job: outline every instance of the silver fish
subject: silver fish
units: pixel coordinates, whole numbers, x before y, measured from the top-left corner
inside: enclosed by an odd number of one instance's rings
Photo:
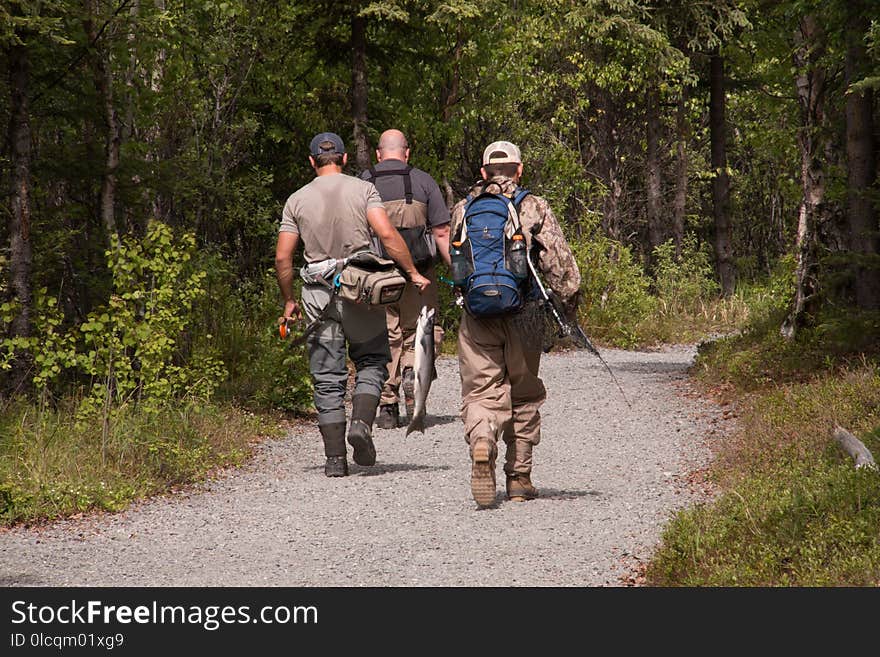
[[[414,391],[414,408],[413,415],[407,428],[406,435],[416,431],[424,433],[424,423],[426,412],[426,401],[431,384],[436,375],[434,364],[435,356],[434,325],[435,310],[423,305],[420,312],[415,334]]]

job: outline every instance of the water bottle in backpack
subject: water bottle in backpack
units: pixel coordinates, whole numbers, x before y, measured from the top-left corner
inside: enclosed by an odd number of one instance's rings
[[[469,243],[463,243],[459,241],[453,241],[450,246],[451,273],[452,273],[453,284],[460,287],[465,285],[467,279],[473,272],[473,264],[470,255]]]
[[[520,232],[514,234],[508,242],[508,251],[507,255],[508,259],[508,268],[515,278],[520,281],[525,280],[528,274],[527,251],[523,234]]]

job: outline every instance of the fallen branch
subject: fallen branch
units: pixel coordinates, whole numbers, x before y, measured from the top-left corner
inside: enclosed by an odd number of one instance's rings
[[[877,465],[872,454],[862,442],[853,434],[836,424],[833,430],[833,436],[840,445],[855,461],[855,468],[862,468],[867,467],[877,470]]]

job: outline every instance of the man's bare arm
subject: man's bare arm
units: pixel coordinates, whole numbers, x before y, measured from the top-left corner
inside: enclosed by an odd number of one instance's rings
[[[432,230],[437,248],[444,262],[451,268],[451,259],[449,251],[450,233],[450,226],[449,223],[433,227]]]
[[[298,305],[294,299],[293,282],[294,274],[293,257],[299,242],[299,234],[291,232],[280,232],[276,246],[275,268],[278,285],[285,303],[284,317],[292,317],[294,312],[298,313]]]

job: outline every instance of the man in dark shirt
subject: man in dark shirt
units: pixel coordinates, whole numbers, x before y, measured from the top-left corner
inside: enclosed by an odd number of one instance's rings
[[[376,152],[377,164],[361,174],[361,178],[374,183],[381,197],[392,225],[397,228],[409,248],[419,272],[432,282],[423,295],[415,286],[408,285],[400,301],[386,307],[386,320],[391,357],[388,367],[388,376],[382,391],[376,425],[381,428],[396,428],[399,424],[399,388],[402,382],[407,415],[412,419],[413,409],[415,332],[419,314],[423,305],[437,310],[439,306],[434,261],[437,252],[449,265],[449,228],[450,214],[436,181],[427,173],[408,164],[410,150],[404,133],[394,128],[382,132]],[[438,347],[442,344],[443,330],[439,323],[435,322],[435,343]]]

